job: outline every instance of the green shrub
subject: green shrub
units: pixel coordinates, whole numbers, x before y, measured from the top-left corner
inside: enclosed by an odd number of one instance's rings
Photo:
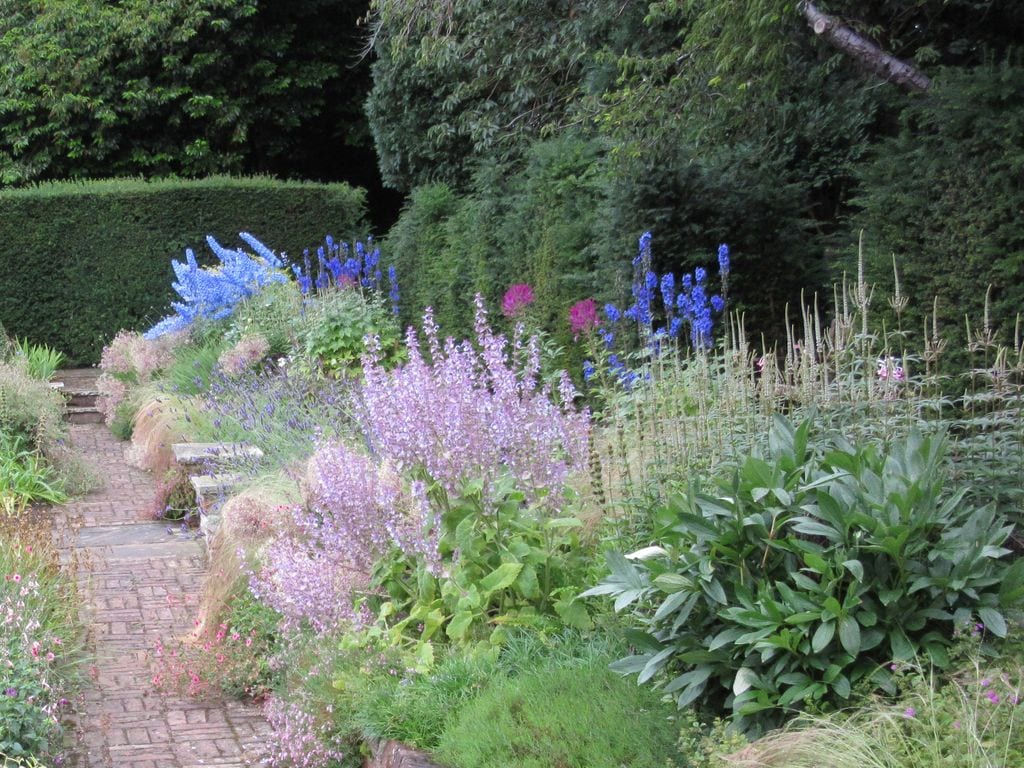
[[[939,316],[950,343],[949,362],[966,368],[964,350],[977,338],[967,339],[964,317],[969,315],[974,332],[985,332],[980,321],[986,297],[986,287],[991,285],[991,330],[1002,342],[1012,337],[1014,320],[1024,302],[1024,222],[1020,215],[1024,202],[1024,108],[1018,96],[1024,87],[1024,67],[1019,62],[973,68],[937,70],[932,91],[913,100],[901,114],[898,134],[877,144],[859,173],[860,190],[854,202],[862,209],[853,224],[866,232],[870,280],[881,285],[893,285],[892,258],[895,253],[904,291],[920,301],[907,306],[902,328],[918,335],[937,295]]]
[[[520,676],[500,679],[463,707],[455,721],[441,734],[436,752],[441,762],[454,768],[545,768],[558,765],[567,768],[666,768],[677,756],[675,752],[675,729],[669,724],[675,711],[654,693],[622,679],[608,668],[605,660],[596,659],[589,665],[576,667],[542,666]]]
[[[858,449],[839,441],[820,454],[808,445],[809,421],[795,429],[778,417],[769,438],[768,456],[748,458],[712,492],[703,492],[695,482],[689,492],[654,511],[657,545],[631,557],[609,552],[610,577],[586,594],[611,594],[617,611],[629,607],[646,634],[637,653],[615,663],[617,671],[638,674],[638,682],[669,679],[663,690],[674,694],[680,707],[695,701],[732,713],[746,731],[778,722],[785,709],[812,702],[840,703],[848,699],[855,684],[890,687],[888,664],[922,656],[944,669],[955,629],[980,619],[992,634],[1002,637],[1007,631],[1006,611],[1019,609],[1024,595],[1024,559],[1009,566],[1003,546],[1010,532],[990,506],[978,508],[963,503],[964,492],[943,494],[943,441],[912,434],[882,450],[870,444]]]
[[[333,374],[343,374],[359,367],[362,356],[367,352],[366,336],[379,338],[382,360],[395,361],[404,352],[398,326],[389,309],[379,302],[353,289],[325,290],[304,307],[301,335],[301,352],[324,371]]]
[[[26,339],[14,341],[14,354],[25,361],[28,374],[34,378],[47,382],[51,380],[64,361],[65,357],[61,352],[44,345],[33,344]]]
[[[172,296],[171,258],[180,258],[186,247],[194,248],[200,259],[210,259],[202,239],[210,233],[223,243],[235,243],[239,231],[252,231],[270,247],[296,254],[317,244],[328,231],[340,238],[355,235],[361,228],[364,193],[343,184],[324,185],[251,178],[214,177],[209,179],[160,181],[122,180],[48,184],[26,189],[0,191],[0,319],[12,334],[62,350],[72,365],[97,363],[103,343],[121,329],[145,329],[162,317]]]

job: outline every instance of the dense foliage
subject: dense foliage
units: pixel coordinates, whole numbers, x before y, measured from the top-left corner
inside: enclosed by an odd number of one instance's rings
[[[0,6],[0,112],[5,116],[0,129],[0,184],[63,178],[90,178],[140,174],[151,176],[273,172],[294,177],[366,180],[366,173],[352,175],[352,164],[366,161],[357,148],[366,145],[367,132],[359,103],[368,87],[367,66],[353,68],[362,41],[357,22],[366,4],[349,0],[301,0],[284,4],[239,0],[101,3],[94,0],[67,0],[43,4],[21,0],[5,0]]]
[[[0,191],[0,318],[11,334],[27,337],[67,353],[69,365],[96,363],[103,344],[122,328],[147,328],[160,317],[170,296],[171,259],[211,234],[225,242],[233,242],[240,231],[255,231],[271,245],[297,255],[320,240],[327,221],[338,236],[354,234],[362,221],[364,195],[346,185],[319,185],[279,182],[264,178],[244,179],[213,178],[203,181],[146,182],[134,180],[45,185],[29,189]]]
[[[811,30],[798,3],[767,0],[744,2],[573,3],[525,2],[500,10],[493,4],[379,0],[374,83],[368,106],[385,181],[413,194],[394,235],[400,260],[411,253],[428,277],[422,292],[430,303],[447,304],[462,285],[499,277],[489,290],[502,291],[505,264],[526,262],[525,275],[553,264],[561,279],[543,305],[569,306],[588,283],[615,299],[604,266],[645,228],[659,233],[658,270],[692,270],[695,255],[728,238],[742,271],[733,286],[734,305],[771,338],[783,337],[782,312],[847,268],[861,227],[866,230],[874,279],[881,279],[894,251],[909,275],[922,276],[922,308],[930,305],[930,290],[940,295],[941,322],[960,326],[965,289],[930,277],[937,247],[949,265],[978,262],[970,273],[996,285],[996,303],[1012,312],[1014,296],[997,288],[1018,281],[1021,259],[1010,222],[1020,201],[1014,133],[997,134],[1012,114],[1019,55],[1012,49],[1024,26],[1020,5],[1007,1],[818,3],[854,31],[933,76],[930,93],[909,95],[879,81]],[[537,159],[553,151],[567,163],[537,174]],[[440,193],[420,188],[440,181],[449,185],[442,207]],[[985,106],[978,114],[956,108],[969,102]],[[995,187],[969,192],[992,174]],[[968,163],[956,165],[965,135]],[[539,315],[556,332],[551,307]],[[973,234],[948,237],[950,225]],[[932,204],[936,190],[944,190],[940,207]],[[865,213],[851,222],[855,202]],[[956,173],[972,181],[958,185]]]
[[[641,683],[664,671],[686,669],[665,686],[682,707],[695,701],[725,703],[744,728],[777,721],[783,709],[821,700],[843,701],[868,678],[874,686],[891,687],[887,665],[926,658],[940,670],[949,666],[947,651],[956,630],[980,621],[995,636],[1006,636],[1008,624],[1003,611],[1019,605],[1024,594],[1024,562],[999,562],[1011,552],[1004,547],[1011,529],[988,508],[977,509],[962,503],[963,494],[942,495],[942,443],[915,435],[885,451],[840,444],[819,454],[809,442],[809,422],[795,429],[778,419],[769,438],[770,454],[749,458],[714,491],[703,491],[696,482],[686,494],[653,512],[657,546],[632,555],[635,563],[614,552],[608,554],[611,576],[588,593],[613,595],[617,611],[631,606],[650,635],[645,649],[615,665],[622,672],[637,672]]]

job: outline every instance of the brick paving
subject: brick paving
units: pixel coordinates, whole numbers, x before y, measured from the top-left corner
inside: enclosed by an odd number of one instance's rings
[[[106,768],[114,765],[135,768],[198,768],[202,766],[260,766],[269,731],[258,708],[229,701],[198,700],[155,691],[152,680],[156,670],[152,653],[158,639],[166,643],[185,636],[193,628],[206,561],[202,544],[190,536],[167,533],[164,525],[145,520],[146,508],[154,492],[154,482],[147,473],[128,466],[123,458],[126,444],[118,441],[103,424],[71,425],[71,441],[102,479],[102,487],[82,499],[70,502],[56,511],[55,530],[67,563],[75,570],[79,585],[83,619],[88,629],[88,684],[68,730],[76,737],[68,763],[76,768]]]

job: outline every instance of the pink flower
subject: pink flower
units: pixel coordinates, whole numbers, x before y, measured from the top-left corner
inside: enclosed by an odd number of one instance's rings
[[[531,285],[524,283],[510,285],[502,300],[502,313],[507,317],[512,318],[517,316],[529,305],[536,301]]]
[[[571,329],[576,337],[582,334],[588,333],[598,326],[599,321],[597,313],[597,309],[595,300],[591,298],[576,302],[569,310],[569,320]]]
[[[912,719],[916,717],[917,712],[914,707],[908,707],[903,711],[903,716],[908,719]]]

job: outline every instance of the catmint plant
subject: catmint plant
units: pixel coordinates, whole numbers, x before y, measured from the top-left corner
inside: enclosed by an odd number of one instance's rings
[[[350,448],[341,442],[333,441],[320,445],[308,463],[304,484],[306,504],[293,508],[295,535],[275,540],[268,549],[264,566],[250,579],[253,593],[283,615],[285,628],[296,628],[305,622],[320,633],[345,624],[361,624],[369,618],[358,608],[358,597],[366,591],[374,562],[394,546],[410,555],[419,557],[431,567],[438,565],[437,538],[439,527],[420,484],[406,484],[393,466]]]

